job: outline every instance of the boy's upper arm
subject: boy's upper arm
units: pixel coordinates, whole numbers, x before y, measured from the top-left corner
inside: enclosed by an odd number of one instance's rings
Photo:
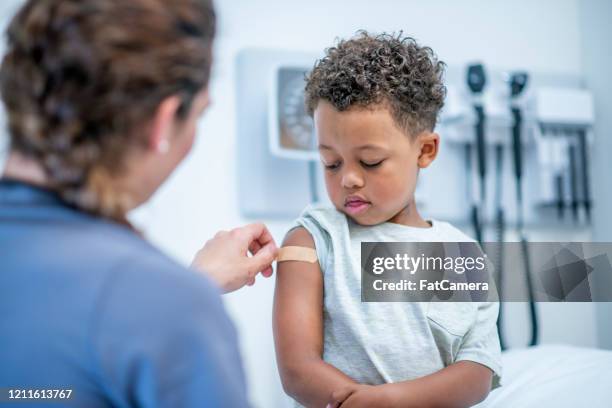
[[[274,332],[278,361],[282,372],[285,365],[306,358],[321,358],[323,348],[323,276],[318,262],[313,263],[300,261],[286,261],[278,264],[277,268],[273,318]],[[287,235],[282,246],[295,246],[315,248],[314,240],[308,231],[301,226],[290,231]]]
[[[454,361],[463,361],[463,360],[475,362],[487,367],[493,372],[492,385],[492,389],[496,388],[500,386],[501,376],[501,351],[498,333],[496,324],[498,316],[499,307],[499,303],[495,302],[477,302],[477,317],[476,322],[465,335],[460,348]]]

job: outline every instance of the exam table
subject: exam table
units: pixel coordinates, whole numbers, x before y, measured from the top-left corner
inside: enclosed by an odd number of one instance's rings
[[[542,345],[520,349],[511,349],[503,352],[502,359],[503,365],[502,386],[492,391],[486,400],[475,407],[548,408],[574,408],[578,407],[601,408],[612,408],[612,351],[563,345]]]

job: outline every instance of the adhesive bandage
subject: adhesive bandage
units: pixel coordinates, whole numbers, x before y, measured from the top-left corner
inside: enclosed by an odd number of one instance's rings
[[[286,246],[279,249],[277,258],[277,262],[290,261],[299,261],[313,263],[317,262],[317,257],[316,250],[311,248],[295,246]]]

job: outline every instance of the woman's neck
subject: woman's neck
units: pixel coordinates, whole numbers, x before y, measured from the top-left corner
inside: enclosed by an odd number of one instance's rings
[[[4,170],[1,176],[7,178],[23,182],[35,186],[46,188],[50,188],[50,182],[43,167],[34,160],[29,158],[18,152],[11,151],[8,156]],[[139,185],[134,181],[134,177],[128,175],[117,180],[113,180],[113,187],[118,191],[131,191],[125,186],[134,186]],[[132,194],[123,193],[122,197],[124,201],[123,210],[129,211],[141,203],[135,201]]]
[[[2,176],[3,177],[22,181],[27,183],[44,187],[49,183],[43,167],[35,161],[24,156],[17,152],[13,151],[9,153]]]

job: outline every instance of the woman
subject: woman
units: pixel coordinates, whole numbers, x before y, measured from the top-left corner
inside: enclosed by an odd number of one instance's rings
[[[216,18],[210,0],[29,0],[17,14],[8,29],[8,48],[0,73],[0,86],[7,113],[10,137],[10,151],[0,188],[0,387],[11,387],[0,401],[21,394],[32,406],[39,402],[33,390],[64,390],[65,404],[82,407],[131,406],[150,407],[247,406],[244,376],[239,357],[235,331],[223,308],[219,294],[253,283],[257,272],[270,277],[277,247],[264,225],[256,224],[217,234],[197,255],[191,269],[205,271],[209,278],[181,267],[144,241],[125,218],[128,211],[147,201],[190,151],[195,135],[196,121],[209,104],[208,85]]]

